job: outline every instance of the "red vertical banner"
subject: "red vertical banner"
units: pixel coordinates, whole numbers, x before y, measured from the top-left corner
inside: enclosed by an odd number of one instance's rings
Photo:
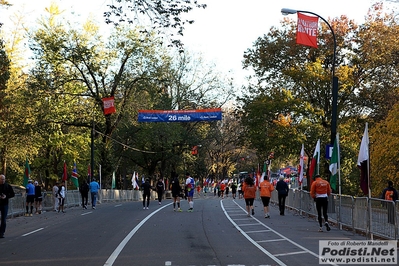
[[[310,16],[305,15],[299,12],[297,13],[298,17],[297,26],[296,43],[316,48],[318,47],[317,44],[318,21],[318,17]]]
[[[107,97],[109,98],[104,98],[102,99],[103,103],[104,111],[104,115],[106,115],[111,114],[116,112],[115,106],[114,103],[114,97]]]

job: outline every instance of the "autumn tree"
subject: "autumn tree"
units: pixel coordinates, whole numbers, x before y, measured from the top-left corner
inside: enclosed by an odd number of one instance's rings
[[[322,154],[324,154],[323,143],[330,143],[329,136],[331,126],[332,106],[331,75],[333,59],[333,36],[325,23],[319,24],[318,49],[296,45],[295,40],[296,22],[285,18],[280,28],[271,28],[268,34],[256,40],[253,48],[247,50],[244,55],[244,67],[251,68],[255,71],[253,82],[243,100],[244,125],[248,125],[248,136],[252,144],[258,146],[264,141],[266,148],[281,151],[280,156],[288,156],[294,152],[298,154],[301,143],[305,143],[308,156],[312,156],[317,138],[322,140]],[[384,13],[381,4],[375,4],[370,10],[367,21],[361,26],[344,16],[328,20],[335,33],[337,44],[335,71],[339,79],[338,104],[338,132],[343,131],[340,136],[351,140],[342,145],[343,149],[347,149],[347,154],[353,156],[360,143],[358,138],[364,128],[364,121],[372,123],[381,119],[386,115],[390,105],[397,102],[397,89],[396,48],[397,42],[392,39],[397,29],[392,15]],[[356,165],[356,158],[344,158],[346,164],[340,165],[351,178],[355,178],[352,173],[358,172]],[[348,183],[347,190],[357,194],[356,184],[354,180]],[[323,159],[321,173],[328,175],[328,161]],[[349,138],[342,133],[349,134]]]
[[[67,135],[73,127],[86,128],[86,136],[90,136],[93,121],[95,122],[96,138],[96,156],[100,164],[104,166],[103,171],[107,175],[113,171],[113,161],[110,138],[125,114],[125,108],[130,104],[144,102],[153,94],[151,90],[158,90],[163,70],[168,64],[169,58],[163,50],[151,36],[143,36],[138,30],[121,27],[117,27],[107,36],[102,36],[99,31],[99,27],[89,20],[80,27],[76,25],[66,23],[62,19],[61,12],[55,4],[47,8],[48,16],[43,18],[39,29],[34,32],[31,47],[35,55],[36,66],[32,69],[29,82],[31,90],[31,96],[41,100],[43,106],[38,113],[42,121],[43,130],[56,134]],[[116,114],[103,115],[104,108],[102,100],[106,97],[115,97]],[[52,131],[44,128],[56,125],[57,131]]]

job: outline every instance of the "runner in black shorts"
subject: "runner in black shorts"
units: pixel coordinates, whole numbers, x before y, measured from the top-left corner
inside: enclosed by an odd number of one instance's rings
[[[26,187],[26,212],[25,216],[32,216],[34,199],[35,197],[35,187],[33,184],[33,180],[29,179],[28,181],[28,185]],[[30,210],[30,214],[29,212]]]
[[[34,200],[35,204],[36,214],[41,214],[42,208],[42,196],[41,187],[38,183],[37,181],[34,182],[35,190],[35,196]]]
[[[176,210],[176,202],[178,207],[177,211],[181,212],[182,211],[180,207],[180,201],[181,187],[179,181],[177,173],[171,182],[171,186],[173,201],[173,208],[175,212]]]

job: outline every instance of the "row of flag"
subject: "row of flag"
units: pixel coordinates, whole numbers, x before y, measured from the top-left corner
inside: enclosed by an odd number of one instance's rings
[[[24,178],[23,182],[23,186],[26,187],[30,178],[30,174],[31,172],[29,163],[28,159],[26,159],[25,166]],[[71,176],[71,180],[78,189],[79,185],[78,178],[79,176],[77,170],[76,162],[75,161],[72,171]],[[138,173],[134,172],[132,177],[132,181],[133,189],[139,189],[138,180]],[[68,175],[67,166],[66,162],[64,162],[63,169],[62,181],[67,181],[68,179]],[[112,181],[111,188],[115,190],[116,184],[115,172],[114,170],[112,177]],[[89,164],[88,169],[88,178],[91,179],[91,168]],[[101,173],[101,166],[100,164],[99,172]]]
[[[369,144],[368,125],[366,122],[365,128],[360,147],[358,156],[357,165],[361,169],[360,180],[360,187],[362,191],[365,195],[370,195],[370,191],[369,168]],[[330,184],[332,189],[336,191],[337,189],[337,182],[340,183],[340,156],[339,137],[338,133],[334,141],[330,162],[329,169],[331,173],[330,180]],[[311,182],[314,180],[315,176],[319,174],[320,150],[320,140],[318,140],[311,161],[309,169],[309,174]],[[304,156],[305,158],[304,147],[302,143],[302,147],[300,155],[300,164],[298,168],[299,176],[299,181],[301,184],[303,180],[304,164]],[[339,194],[341,192],[339,186]]]
[[[23,186],[26,187],[30,178],[30,174],[31,172],[29,163],[28,159],[26,159],[25,166],[24,177],[23,182]],[[71,180],[74,185],[78,188],[79,186],[78,176],[79,177],[77,170],[76,162],[74,162],[74,163],[71,175]],[[66,181],[68,180],[68,176],[67,165],[65,161],[63,167],[62,181]],[[89,179],[91,177],[90,166],[89,164],[88,171],[88,175]]]
[[[359,152],[357,164],[361,171],[360,180],[360,188],[365,195],[370,195],[369,186],[370,183],[369,178],[369,145],[368,126],[367,122],[365,128]],[[331,173],[330,180],[331,188],[335,191],[337,191],[337,187],[340,183],[340,159],[339,136],[337,133],[333,146],[330,162],[329,169]],[[316,144],[313,156],[311,160],[309,169],[310,183],[314,180],[316,175],[319,175],[320,155],[320,138]],[[263,181],[265,176],[270,172],[265,161],[262,174],[260,168],[260,164],[258,164],[257,172],[254,176],[255,184],[257,187]],[[304,160],[305,156],[304,145],[303,143],[300,154],[300,162],[298,168],[298,180],[299,184],[302,184],[304,176]],[[341,195],[340,187],[338,187],[339,191]]]

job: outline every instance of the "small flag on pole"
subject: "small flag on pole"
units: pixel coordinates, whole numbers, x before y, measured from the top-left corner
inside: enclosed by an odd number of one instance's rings
[[[310,180],[310,184],[315,178],[315,176],[319,174],[319,170],[320,152],[320,138],[317,142],[314,152],[314,154],[310,165],[309,172]]]
[[[115,189],[115,171],[113,171],[112,179],[112,183],[111,188],[114,189]]]
[[[130,181],[132,181],[132,185],[134,190],[138,190],[139,187],[137,181],[136,172],[134,172],[132,176],[132,180]]]
[[[305,158],[304,144],[302,144],[302,148],[300,153],[300,157],[299,172],[299,182],[301,185],[303,181],[304,171],[304,156]]]
[[[339,172],[340,163],[339,148],[339,136],[337,133],[334,143],[329,169],[331,173],[330,182],[331,187],[335,192],[337,188],[337,179]]]
[[[71,176],[72,177],[72,181],[77,188],[79,187],[78,175],[77,170],[76,162],[74,162],[74,164]]]
[[[88,168],[88,175],[87,179],[88,177],[88,182],[92,181],[91,180],[91,167],[89,163]]]
[[[361,189],[365,195],[369,195],[369,171],[368,167],[369,163],[368,164],[369,158],[369,141],[368,128],[368,124],[367,122],[365,128],[360,147],[357,164],[361,171],[360,181],[360,185]]]
[[[30,168],[29,164],[28,159],[26,159],[25,166],[24,177],[23,182],[23,186],[26,187],[28,183],[28,181],[30,177]]]

